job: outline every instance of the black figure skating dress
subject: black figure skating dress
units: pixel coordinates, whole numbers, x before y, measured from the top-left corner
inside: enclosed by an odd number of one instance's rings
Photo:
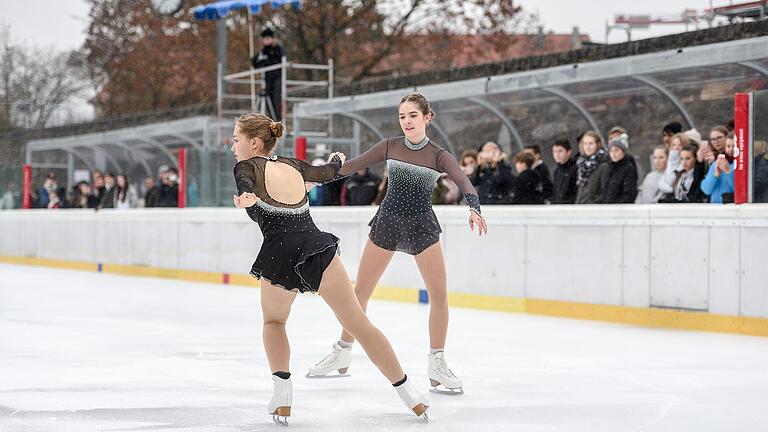
[[[270,158],[256,157],[238,162],[233,169],[239,195],[245,192],[254,193],[259,199],[252,207],[245,209],[250,218],[259,224],[264,240],[250,273],[258,279],[262,278],[287,290],[297,290],[301,293],[318,291],[323,272],[331,262],[336,254],[339,240],[335,235],[318,230],[310,215],[308,199],[303,181],[323,183],[335,178],[342,163],[337,156],[327,165],[313,166],[296,159],[274,156]],[[270,196],[270,192],[276,196],[286,196],[286,189],[296,198],[294,203],[281,202]]]
[[[376,214],[369,224],[371,228],[369,237],[374,244],[386,250],[404,252],[416,256],[439,241],[439,236],[442,231],[431,204],[431,194],[441,173],[446,172],[461,190],[471,210],[480,215],[481,211],[477,192],[453,156],[447,151],[426,137],[418,144],[411,143],[404,137],[384,139],[358,157],[346,162],[339,172],[339,176],[348,176],[364,168],[386,160],[388,173],[388,181],[386,194]]]

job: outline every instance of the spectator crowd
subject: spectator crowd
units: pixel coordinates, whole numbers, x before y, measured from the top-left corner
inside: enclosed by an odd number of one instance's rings
[[[541,147],[537,145],[526,146],[512,157],[505,154],[497,143],[490,141],[483,144],[476,150],[465,150],[458,159],[460,166],[477,190],[482,205],[511,204],[612,204],[649,203],[701,203],[724,204],[734,202],[734,138],[732,127],[716,126],[711,129],[706,141],[696,129],[684,130],[680,123],[672,122],[661,129],[659,145],[654,148],[650,162],[651,170],[641,180],[638,175],[638,162],[632,151],[631,138],[627,130],[618,126],[609,130],[606,144],[600,134],[592,130],[585,131],[572,142],[567,138],[557,139],[550,145],[555,168],[551,171],[543,161]],[[144,179],[143,185],[131,183],[126,175],[92,171],[90,181],[80,181],[69,190],[59,185],[55,173],[49,172],[39,190],[32,192],[33,208],[93,208],[178,207],[178,175],[175,169],[162,166],[157,181],[151,176]],[[386,192],[387,180],[386,169],[380,176],[369,169],[364,169],[341,181],[314,188],[309,192],[311,205],[361,206],[381,203]],[[768,202],[768,143],[758,140],[754,146],[754,202]],[[432,198],[434,204],[461,204],[463,197],[458,186],[444,173],[437,182]],[[0,208],[12,208],[19,195],[18,187],[11,184],[0,198]],[[324,159],[315,159],[312,164],[325,164]]]
[[[115,175],[110,172],[104,173],[99,170],[95,170],[90,173],[90,181],[79,181],[69,190],[58,182],[56,172],[48,172],[43,183],[38,190],[32,190],[32,207],[53,209],[66,208],[101,209],[105,208],[124,209],[143,207],[178,207],[178,175],[175,169],[162,166],[159,175],[159,184],[155,184],[155,178],[151,176],[145,177],[143,186],[130,182],[128,176],[124,174]]]
[[[632,153],[630,135],[624,128],[617,126],[608,131],[607,145],[596,131],[588,130],[577,137],[574,145],[567,137],[554,141],[551,150],[555,165],[552,172],[543,161],[541,147],[537,145],[526,146],[513,157],[504,154],[497,142],[486,142],[476,150],[465,150],[457,160],[477,190],[482,205],[511,204],[619,204],[644,203],[732,203],[734,198],[734,143],[732,130],[724,126],[714,126],[705,141],[697,130],[683,130],[681,123],[673,122],[664,126],[660,134],[660,143],[653,151],[650,172],[640,179],[636,156]],[[312,205],[367,205],[380,203],[386,190],[386,170],[382,178],[366,170],[355,174],[343,183],[313,189],[311,196]],[[760,141],[755,144],[755,202],[768,202],[768,145]],[[463,200],[458,186],[444,173],[433,192],[433,204],[459,204]]]

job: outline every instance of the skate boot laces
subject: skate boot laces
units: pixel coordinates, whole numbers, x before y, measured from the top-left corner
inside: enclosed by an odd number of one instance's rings
[[[339,354],[343,348],[336,343],[332,347],[333,350],[325,357],[322,360],[315,364],[315,368],[324,368],[331,367],[333,364],[338,362]]]
[[[436,368],[439,374],[452,380],[456,380],[458,379],[452,371],[447,367],[447,363],[442,353],[436,353],[435,356]]]

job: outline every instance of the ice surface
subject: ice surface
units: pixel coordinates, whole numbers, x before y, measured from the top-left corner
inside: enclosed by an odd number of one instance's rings
[[[768,339],[736,335],[655,329],[518,314],[453,309],[446,353],[451,369],[465,382],[465,396],[429,395],[431,424],[424,424],[405,410],[393,389],[356,345],[350,378],[317,380],[303,378],[308,366],[326,354],[340,331],[328,307],[317,296],[305,295],[296,300],[288,327],[293,352],[294,400],[290,430],[301,431],[609,431],[768,431]],[[175,431],[256,431],[277,429],[265,411],[272,387],[261,340],[259,289],[20,266],[0,265],[0,431]],[[369,308],[370,317],[389,337],[411,379],[427,391],[427,305],[374,301]]]

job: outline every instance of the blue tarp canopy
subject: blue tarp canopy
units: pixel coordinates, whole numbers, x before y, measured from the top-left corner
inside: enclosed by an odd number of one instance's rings
[[[217,20],[226,17],[230,11],[247,8],[250,14],[258,14],[263,6],[270,3],[272,7],[277,7],[289,4],[297,7],[301,7],[301,0],[222,0],[193,8],[194,15],[197,20]]]

